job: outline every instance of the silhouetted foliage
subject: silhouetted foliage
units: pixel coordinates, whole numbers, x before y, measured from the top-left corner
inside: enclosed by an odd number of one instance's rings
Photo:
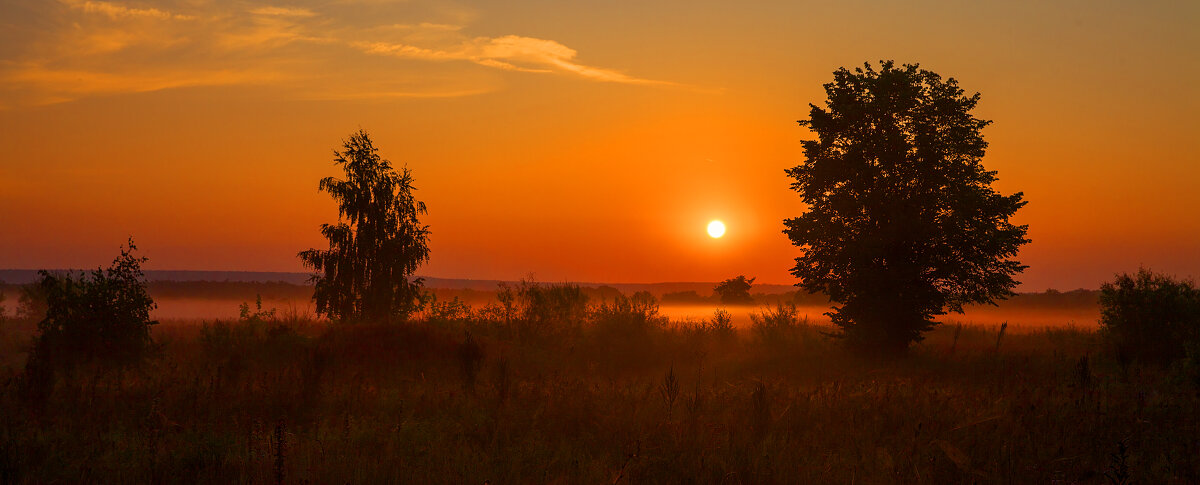
[[[253,311],[249,303],[243,302],[239,307],[239,321],[244,322],[262,323],[267,321],[274,320],[277,312],[275,308],[264,310],[263,308],[261,295],[256,295],[256,299]]]
[[[544,285],[531,280],[522,280],[516,288],[516,299],[522,324],[522,334],[526,336],[543,336],[547,333],[578,325],[585,320],[588,299],[579,285],[569,283]]]
[[[465,301],[457,296],[453,296],[447,299],[442,299],[432,292],[427,295],[426,316],[426,320],[430,322],[442,323],[451,322],[464,322],[469,320],[473,317],[470,305]]]
[[[1005,334],[1003,352],[994,353],[995,327],[937,328],[915,352],[920,358],[887,366],[850,357],[790,308],[770,308],[758,313],[767,326],[733,332],[688,319],[650,327],[641,335],[612,331],[599,322],[558,338],[521,340],[506,322],[473,318],[441,324],[421,321],[337,326],[314,320],[277,328],[280,319],[256,323],[254,298],[249,300],[248,318],[155,327],[163,356],[135,373],[85,374],[56,387],[41,411],[7,392],[0,377],[0,483],[72,483],[96,481],[155,483],[174,477],[217,483],[281,480],[299,483],[388,482],[404,476],[412,483],[558,482],[582,483],[619,482],[758,483],[956,483],[968,480],[1013,483],[1094,483],[1122,460],[1107,458],[1126,439],[1129,475],[1141,483],[1200,483],[1200,467],[1189,444],[1200,434],[1195,387],[1177,385],[1167,369],[1139,368],[1135,378],[1116,373],[1110,356],[1098,352],[1093,330],[1075,327]],[[0,375],[25,356],[7,330],[0,333]],[[718,312],[712,320],[728,322],[728,312]],[[380,459],[381,449],[396,459]]]
[[[909,64],[899,68],[884,60],[878,72],[869,63],[853,71],[843,68],[835,72],[833,82],[824,85],[828,98],[824,108],[812,104],[809,118],[798,122],[816,133],[818,139],[803,142],[806,161],[786,171],[809,210],[799,217],[785,220],[785,234],[805,251],[791,272],[802,281],[798,285],[811,292],[825,292],[836,305],[829,314],[841,333],[853,346],[900,353],[935,325],[931,317],[951,311],[961,312],[965,303],[989,303],[1013,295],[1014,276],[1026,267],[1012,259],[1026,239],[1027,227],[1010,224],[1009,217],[1025,204],[1020,193],[1002,196],[990,187],[997,175],[980,164],[987,146],[980,131],[991,122],[972,116],[980,94],[966,96],[953,78],[944,80],[937,74]]]
[[[133,256],[136,247],[131,239],[109,268],[75,276],[69,274],[59,275],[44,271],[39,272],[41,279],[37,284],[46,300],[46,316],[38,325],[39,332],[26,366],[27,383],[36,387],[53,386],[53,375],[60,371],[69,372],[83,365],[96,365],[101,368],[137,366],[147,357],[151,348],[150,327],[158,322],[150,320],[150,313],[156,305],[147,292],[141,266],[148,258]]]
[[[18,320],[31,321],[39,321],[45,318],[47,306],[45,291],[39,284],[35,283],[21,285],[16,312],[16,317]]]
[[[420,308],[423,295],[421,278],[411,279],[417,268],[429,258],[428,227],[419,223],[418,216],[426,212],[425,204],[414,199],[411,172],[405,167],[397,174],[390,162],[381,158],[367,133],[361,130],[345,141],[341,152],[335,151],[335,163],[345,170],[346,180],[329,177],[320,180],[319,190],[327,192],[339,203],[339,223],[321,225],[321,233],[329,242],[329,250],[309,249],[298,254],[304,264],[315,271],[312,280],[315,286],[314,297],[317,313],[340,321],[365,319],[379,321],[403,319]]]
[[[647,330],[664,326],[668,322],[666,318],[659,315],[659,305],[657,299],[647,291],[638,291],[628,298],[621,294],[611,302],[599,303],[592,312],[591,319],[595,326],[618,330],[617,334],[629,336],[644,334]]]
[[[708,328],[723,338],[731,338],[737,333],[732,323],[732,316],[728,311],[722,308],[718,308],[713,311],[712,317],[706,321]]]
[[[725,280],[717,285],[714,289],[723,304],[749,304],[754,302],[749,291],[756,277],[747,279],[743,274],[736,277]]]
[[[1100,294],[1101,316],[1100,322],[1117,353],[1145,362],[1164,363],[1183,357],[1190,344],[1200,343],[1200,291],[1192,281],[1182,281],[1142,268],[1135,275],[1117,274],[1115,280],[1102,285]]]
[[[751,332],[760,342],[771,344],[790,340],[795,328],[803,323],[808,323],[802,321],[794,304],[788,303],[778,303],[773,306],[768,306],[759,311],[750,313],[751,327]]]
[[[695,290],[686,290],[688,291],[667,292],[662,295],[662,301],[665,303],[704,303],[708,301],[706,298],[700,295]]]
[[[602,285],[597,287],[582,287],[582,290],[587,297],[591,300],[600,301],[610,301],[616,299],[622,295],[621,291],[611,286]]]

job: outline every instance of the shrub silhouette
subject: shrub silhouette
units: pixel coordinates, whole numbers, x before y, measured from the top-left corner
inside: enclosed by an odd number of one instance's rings
[[[728,311],[722,308],[714,309],[712,317],[706,321],[707,328],[713,332],[718,336],[725,339],[731,338],[736,335],[736,331],[732,323],[732,316]]]
[[[55,377],[59,372],[70,374],[82,366],[94,366],[99,370],[138,366],[148,355],[152,346],[149,330],[157,322],[150,319],[150,311],[157,307],[147,291],[141,266],[148,258],[132,255],[136,248],[131,238],[109,268],[75,276],[54,274],[44,270],[39,272],[38,288],[45,297],[46,307],[45,317],[38,325],[39,332],[26,365],[26,384],[32,387],[28,391],[43,397],[52,389]]]
[[[1101,309],[1101,324],[1118,355],[1151,363],[1164,363],[1183,357],[1188,349],[1200,342],[1200,291],[1192,281],[1182,281],[1142,268],[1135,274],[1117,274],[1114,281],[1102,284],[1100,297]]]
[[[785,220],[785,234],[804,251],[791,272],[807,292],[825,292],[836,305],[829,314],[849,343],[865,350],[899,355],[935,325],[932,316],[958,311],[967,303],[988,303],[1013,295],[1014,276],[1026,267],[1012,259],[1025,240],[1026,227],[1009,224],[1009,217],[1025,204],[1020,193],[1004,196],[991,189],[997,173],[984,169],[981,162],[987,146],[980,131],[991,122],[972,116],[980,95],[966,96],[953,78],[943,80],[938,74],[909,65],[897,68],[892,61],[883,61],[878,72],[869,64],[853,71],[842,68],[835,72],[833,82],[824,85],[828,98],[824,108],[812,104],[808,119],[798,122],[815,133],[818,139],[803,142],[805,161],[786,171],[809,210],[799,217]]]
[[[275,319],[277,311],[274,307],[264,311],[262,304],[262,299],[261,295],[256,295],[256,299],[253,312],[249,303],[245,302],[239,305],[239,321],[244,322],[260,323]]]
[[[659,304],[653,295],[645,291],[638,291],[630,297],[620,295],[610,303],[606,302],[596,305],[590,317],[593,324],[598,330],[609,331],[615,335],[622,335],[632,338],[645,335],[648,331],[664,327],[668,320],[659,314]]]
[[[588,297],[583,292],[579,285],[567,283],[543,285],[531,280],[522,280],[517,288],[517,298],[521,305],[523,319],[535,326],[540,327],[551,325],[577,325],[583,321],[586,315]]]
[[[725,280],[718,284],[714,289],[723,304],[752,304],[754,301],[749,292],[753,283],[756,278],[751,278],[747,279],[744,275],[740,275],[735,278]]]
[[[457,296],[455,296],[447,300],[439,300],[435,295],[432,294],[428,295],[428,301],[426,313],[426,321],[437,323],[458,322],[465,322],[471,320],[473,313],[471,307],[464,301]]]
[[[426,212],[425,204],[414,199],[411,172],[405,167],[398,174],[388,161],[380,157],[367,133],[361,130],[345,141],[341,152],[335,151],[335,163],[345,170],[346,180],[329,177],[320,180],[319,190],[327,192],[339,203],[339,223],[321,225],[321,233],[329,242],[329,250],[310,249],[299,253],[301,261],[316,272],[312,277],[317,313],[339,321],[360,320],[387,321],[406,318],[421,307],[424,300],[422,278],[410,279],[418,267],[429,259],[428,227],[419,223],[418,216]]]
[[[772,344],[789,342],[794,340],[798,328],[802,323],[795,305],[791,303],[777,303],[774,307],[768,306],[761,310],[750,314],[751,324],[751,331],[755,338],[763,343]]]
[[[484,319],[490,318],[502,326],[503,332],[517,336],[523,340],[531,339],[538,340],[557,335],[578,331],[586,319],[589,299],[587,295],[579,285],[569,283],[544,285],[531,279],[522,279],[516,286],[500,283],[497,293],[497,302],[490,304],[481,310],[477,316]],[[440,306],[430,309],[435,313],[442,310]]]

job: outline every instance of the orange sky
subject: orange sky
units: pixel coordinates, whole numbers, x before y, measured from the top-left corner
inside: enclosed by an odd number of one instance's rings
[[[316,190],[319,177],[336,174],[330,151],[360,126],[372,134],[384,157],[412,168],[432,233],[432,261],[419,273],[451,277],[627,282],[713,281],[744,273],[762,282],[787,283],[795,251],[781,232],[783,219],[803,211],[782,170],[801,161],[802,119],[836,68],[884,58],[921,64],[983,94],[977,115],[996,122],[984,132],[991,145],[984,165],[999,171],[1001,192],[1024,191],[1030,204],[1017,215],[1033,240],[1019,256],[1028,265],[1022,289],[1096,287],[1115,272],[1147,267],[1200,278],[1200,160],[1196,153],[1200,4],[1193,2],[563,2],[559,1],[451,2],[364,0],[276,3],[181,0],[159,2],[6,0],[0,11],[0,268],[93,267],[108,263],[131,234],[157,269],[302,270],[294,253],[322,243],[316,227],[337,217],[333,200]],[[729,233],[718,241],[704,234],[709,219],[725,220]]]

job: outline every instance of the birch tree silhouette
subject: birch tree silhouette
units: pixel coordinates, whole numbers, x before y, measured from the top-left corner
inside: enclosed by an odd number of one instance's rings
[[[319,190],[329,193],[339,205],[339,222],[321,225],[321,234],[328,240],[329,249],[311,249],[300,252],[299,256],[305,266],[313,270],[314,298],[318,314],[340,321],[388,321],[406,318],[420,307],[423,300],[423,279],[412,277],[418,267],[429,259],[428,226],[420,224],[419,216],[426,213],[426,205],[414,198],[411,172],[404,166],[397,172],[388,161],[380,157],[368,134],[360,130],[343,143],[342,151],[334,150],[334,163],[345,171],[345,180],[327,176],[319,182]]]

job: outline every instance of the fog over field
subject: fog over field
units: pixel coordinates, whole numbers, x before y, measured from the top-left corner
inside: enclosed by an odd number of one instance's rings
[[[987,326],[1008,323],[1011,330],[1035,330],[1047,327],[1073,327],[1092,329],[1098,326],[1099,310],[1094,306],[1068,306],[1053,308],[1033,308],[1014,302],[1002,302],[998,307],[971,306],[962,314],[951,313],[941,317],[939,322]],[[237,319],[241,303],[255,304],[247,299],[223,298],[218,299],[198,298],[160,298],[152,317],[161,320],[187,320],[196,321]],[[662,303],[659,308],[660,313],[674,322],[697,321],[711,318],[715,310],[722,308],[729,312],[735,327],[748,328],[751,322],[750,314],[765,309],[765,305],[737,305],[727,306],[716,303],[683,304],[675,303]],[[316,312],[311,300],[300,298],[263,299],[263,309],[275,309],[282,314],[296,313],[311,316]],[[830,311],[828,306],[806,304],[797,306],[797,312],[814,323],[829,324],[829,319],[824,313]],[[472,307],[478,309],[483,304],[472,302]]]
[[[315,317],[315,305],[311,299],[312,287],[302,284],[308,276],[302,273],[210,271],[147,271],[150,292],[158,306],[151,315],[161,321],[194,322],[237,319],[243,302],[253,306],[257,295],[262,296],[264,310],[276,309],[279,314]],[[711,319],[717,308],[728,310],[734,327],[747,328],[751,324],[750,315],[780,301],[795,301],[799,317],[806,316],[813,323],[827,325],[829,307],[821,297],[797,292],[794,286],[775,284],[756,284],[751,289],[757,303],[753,305],[722,305],[713,294],[714,283],[695,282],[629,284],[579,283],[582,290],[589,295],[589,304],[610,301],[617,292],[629,296],[639,291],[649,292],[659,300],[659,313],[677,323]],[[963,314],[951,313],[938,318],[938,322],[990,326],[1008,322],[1010,331],[1072,326],[1083,329],[1097,329],[1099,314],[1096,291],[1092,290],[1059,291],[1049,290],[1041,293],[1022,293],[995,306],[982,305],[968,306]],[[458,298],[476,310],[496,301],[496,290],[502,285],[515,288],[521,283],[511,281],[426,278],[426,286],[442,301]],[[34,281],[37,272],[26,270],[0,270],[7,299],[4,305],[7,314],[14,315],[18,307],[19,285]],[[674,301],[668,296],[694,292],[699,301]]]

